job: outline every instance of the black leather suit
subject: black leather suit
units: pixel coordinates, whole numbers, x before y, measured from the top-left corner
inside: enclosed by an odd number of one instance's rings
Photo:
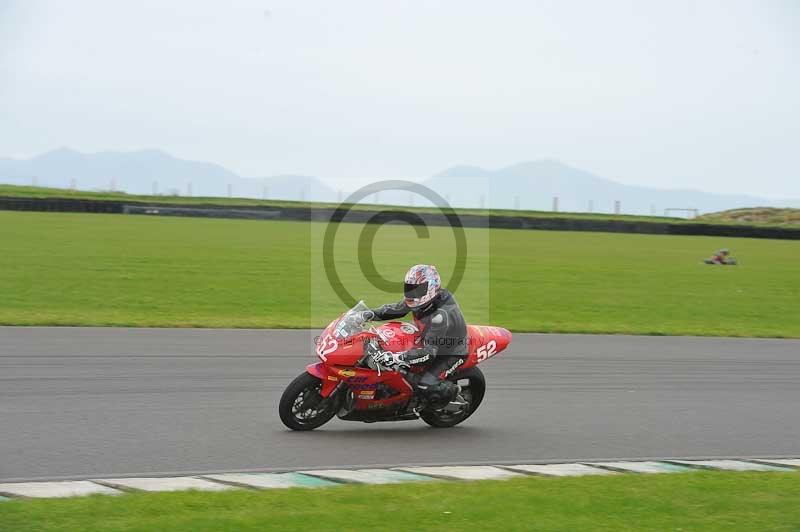
[[[438,295],[428,304],[416,309],[412,309],[406,305],[405,301],[385,305],[372,310],[376,320],[385,320],[398,319],[412,312],[416,324],[421,331],[421,346],[409,351],[402,356],[405,361],[411,365],[425,364],[426,370],[415,385],[422,395],[438,406],[443,406],[453,399],[458,390],[455,384],[446,380],[450,376],[464,363],[469,352],[466,323],[460,308],[452,294],[445,289],[441,289]]]

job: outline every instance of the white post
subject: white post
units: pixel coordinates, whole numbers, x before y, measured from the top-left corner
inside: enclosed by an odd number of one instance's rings
[[[70,178],[70,185],[69,187],[71,191],[75,191],[76,187],[76,179],[72,178],[71,180]]]
[[[414,197],[413,193],[409,193],[409,201],[408,199],[409,206],[413,207],[414,205]]]
[[[267,185],[262,185],[262,198],[263,200],[267,200],[269,197],[269,186]]]
[[[651,207],[650,212],[651,216],[655,216],[657,212],[656,206],[655,204],[651,204]]]
[[[338,189],[337,192],[337,203],[341,203],[343,198],[343,193],[341,189]]]
[[[559,198],[558,196],[554,196],[553,198],[552,207],[552,211],[554,212],[558,212],[559,210]]]
[[[38,180],[36,176],[33,176],[31,179],[31,186],[33,187],[37,187],[38,185]]]
[[[514,208],[515,210],[519,210],[520,208],[520,198],[517,194],[514,199]]]
[[[193,195],[192,187],[192,183],[193,182],[189,181],[187,183],[187,196],[190,197]]]
[[[589,213],[593,213],[594,209],[594,202],[593,200],[589,200],[588,203],[588,211]]]
[[[154,196],[158,195],[158,185],[157,181],[153,181],[152,184],[152,195]]]
[[[232,198],[233,192],[233,186],[232,184],[228,184],[227,187],[227,196],[228,198]]]
[[[379,191],[375,193],[374,198],[375,204],[380,204],[380,193]]]
[[[110,181],[110,191],[112,191],[112,192],[116,190],[116,182],[115,178],[112,178]]]
[[[614,207],[614,211],[615,215],[619,215],[621,212],[621,204],[620,200],[615,200]]]
[[[481,194],[479,198],[479,207],[480,209],[484,209],[485,207],[485,195]]]
[[[300,193],[300,201],[303,202],[305,201],[306,193],[306,192],[305,188],[301,188]]]

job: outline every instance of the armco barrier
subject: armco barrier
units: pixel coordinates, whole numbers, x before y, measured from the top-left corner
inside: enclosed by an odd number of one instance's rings
[[[0,197],[0,210],[134,214],[144,215],[309,221],[329,221],[337,209],[326,207],[317,208],[282,206],[251,206],[195,205],[160,203],[146,203],[60,198],[32,198]],[[564,217],[542,217],[459,214],[463,227],[542,230],[629,233],[666,235],[696,235],[800,240],[800,228],[763,227],[747,225],[653,222],[618,219],[588,219]],[[344,221],[356,223],[381,223],[385,219],[391,218],[391,212],[371,210],[350,210]],[[449,226],[449,221],[443,214],[418,212],[419,217],[425,224],[435,226]]]
[[[246,219],[275,219],[279,218],[281,214],[281,210],[254,209],[244,208],[224,208],[183,207],[144,205],[136,205],[124,204],[122,213],[127,214],[137,214],[171,216],[204,217]]]
[[[80,199],[62,198],[33,198],[11,197],[0,197],[0,210],[36,211],[59,212],[115,213],[123,213],[123,203],[115,201],[104,201]]]

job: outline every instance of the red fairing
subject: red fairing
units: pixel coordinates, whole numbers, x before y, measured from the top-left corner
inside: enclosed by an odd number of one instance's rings
[[[317,363],[315,364],[311,364],[306,367],[308,373],[318,378],[322,381],[322,389],[320,393],[321,397],[328,397],[333,391],[339,383],[339,379],[330,368],[323,363]]]
[[[405,404],[413,394],[413,390],[400,372],[384,370],[380,373],[367,368],[337,367],[327,367],[329,371],[333,372],[338,379],[345,383],[352,392],[355,400],[354,406],[356,410],[384,408],[397,403]],[[376,398],[378,389],[382,387],[387,387],[399,392],[391,397]]]
[[[331,365],[352,366],[356,365],[363,355],[364,341],[372,336],[368,333],[361,333],[350,338],[336,342],[337,346],[334,350],[326,355],[326,363]]]
[[[382,345],[385,350],[395,353],[400,353],[405,352],[415,347],[420,332],[417,326],[412,323],[395,321],[391,321],[382,325],[376,329],[377,336],[379,337]]]
[[[492,326],[480,326],[468,325],[469,355],[466,363],[462,365],[462,370],[476,365],[494,356],[505,349],[511,342],[512,336],[511,332],[504,328]]]
[[[333,333],[339,320],[336,320],[327,327],[317,341],[316,350],[317,356],[326,364],[333,365],[352,366],[356,364],[363,355],[363,342],[376,335],[367,332],[363,332],[351,337],[337,340]]]

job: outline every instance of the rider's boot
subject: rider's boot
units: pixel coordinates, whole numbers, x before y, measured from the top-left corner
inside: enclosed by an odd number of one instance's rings
[[[455,399],[460,391],[460,386],[453,382],[446,380],[442,380],[435,384],[429,386],[423,385],[417,385],[421,396],[427,401],[430,408],[435,409],[440,409],[446,407],[449,403]]]

